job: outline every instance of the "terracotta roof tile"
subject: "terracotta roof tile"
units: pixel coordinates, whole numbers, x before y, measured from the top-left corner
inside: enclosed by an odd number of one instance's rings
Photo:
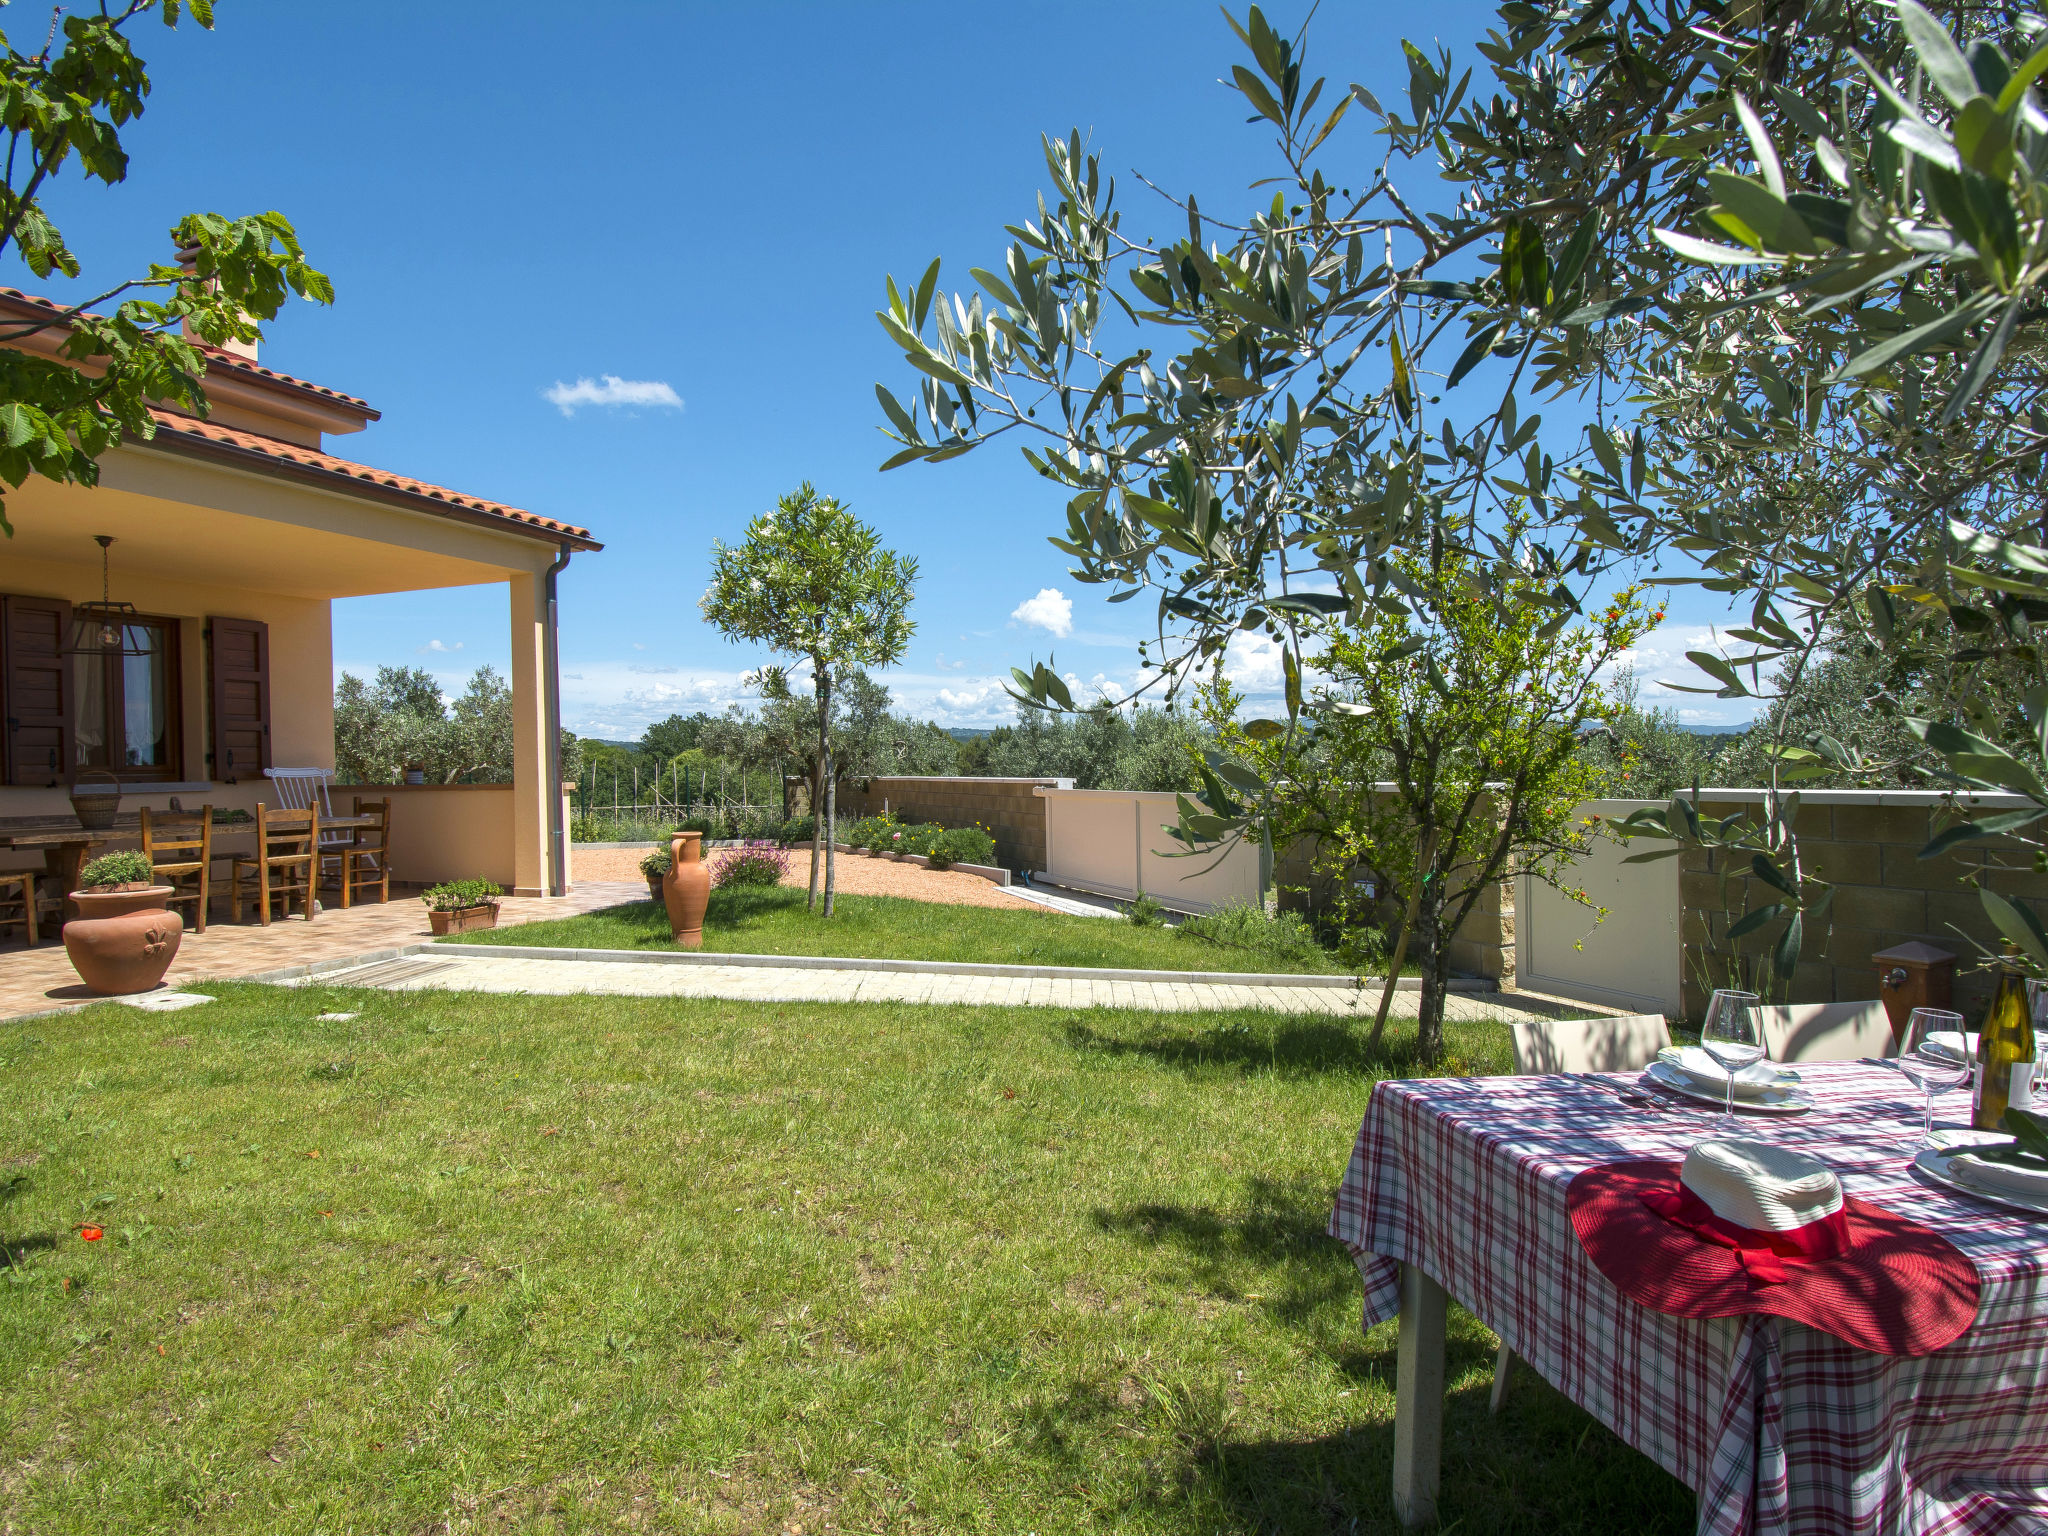
[[[380,419],[380,413],[362,399],[328,387],[292,376],[210,345],[198,343],[198,350],[206,357],[209,370],[224,369],[257,377],[311,393],[353,408],[372,420]],[[20,304],[56,314],[62,314],[67,307],[51,300],[10,287],[0,286],[0,298],[13,300]]]
[[[559,536],[600,548],[588,530],[521,509],[345,459],[308,447],[154,408],[151,413],[159,424],[158,445],[172,447],[176,438],[198,440],[336,478],[369,483],[425,501],[439,502],[463,511],[505,521],[544,536]]]

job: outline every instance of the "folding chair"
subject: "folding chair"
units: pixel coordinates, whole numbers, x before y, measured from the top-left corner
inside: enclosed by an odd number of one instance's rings
[[[331,821],[335,815],[330,801],[329,788],[333,778],[333,771],[321,768],[275,768],[264,770],[264,775],[277,785],[280,810],[297,811],[317,809],[323,821]],[[319,852],[324,856],[335,854],[352,843],[352,834],[348,830],[330,831],[321,833]]]
[[[1670,1042],[1664,1016],[1658,1013],[1567,1020],[1523,1019],[1511,1023],[1516,1071],[1519,1076],[1573,1072],[1622,1072],[1646,1068]],[[1504,1406],[1514,1357],[1508,1345],[1499,1346],[1488,1410],[1496,1415]]]
[[[1574,1072],[1616,1072],[1636,1070],[1648,1066],[1670,1042],[1663,1014],[1646,1014],[1566,1020],[1524,1019],[1511,1023],[1516,1073],[1522,1075]]]
[[[258,902],[261,924],[270,925],[272,900],[281,898],[288,916],[292,895],[300,896],[303,917],[310,922],[314,914],[320,820],[318,808],[295,811],[271,810],[260,802],[255,810],[257,850],[254,856],[235,855],[231,869],[231,897],[236,921],[240,921],[246,892]]]
[[[1763,1040],[1768,1058],[1781,1063],[1813,1062],[1893,1057],[1898,1051],[1884,1003],[1877,1000],[1838,1003],[1777,1005],[1760,1007]]]
[[[139,813],[142,852],[150,859],[154,877],[173,887],[175,893],[166,904],[175,906],[189,902],[196,905],[192,931],[205,933],[211,894],[212,810],[210,804],[195,812],[160,812],[143,805]]]

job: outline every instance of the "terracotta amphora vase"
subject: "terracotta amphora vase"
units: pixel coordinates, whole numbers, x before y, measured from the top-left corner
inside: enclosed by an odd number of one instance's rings
[[[165,905],[174,892],[170,886],[131,885],[70,892],[83,915],[66,923],[62,933],[67,954],[84,984],[92,991],[108,995],[123,995],[149,991],[160,985],[182,942],[183,919]]]
[[[662,883],[662,893],[675,942],[685,949],[701,949],[703,920],[710,889],[710,874],[701,857],[702,834],[694,830],[674,834],[671,849],[671,866]]]

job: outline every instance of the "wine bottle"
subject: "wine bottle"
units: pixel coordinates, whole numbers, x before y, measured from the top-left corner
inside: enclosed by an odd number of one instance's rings
[[[2025,979],[2016,961],[2016,948],[2008,942],[2005,957],[1999,962],[1997,987],[1980,1029],[1974,1076],[1972,1126],[1981,1131],[2000,1131],[2007,1108],[2030,1109],[2036,1050],[2033,1028],[2027,1003]]]

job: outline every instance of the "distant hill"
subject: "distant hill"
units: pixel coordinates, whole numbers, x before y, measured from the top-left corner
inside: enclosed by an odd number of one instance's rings
[[[968,741],[986,738],[993,734],[993,728],[946,727],[947,734],[956,741]]]

